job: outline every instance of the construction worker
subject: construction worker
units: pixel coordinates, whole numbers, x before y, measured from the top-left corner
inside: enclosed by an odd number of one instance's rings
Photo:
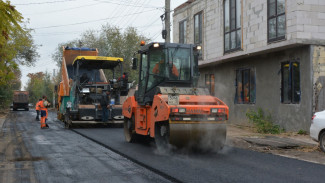
[[[122,87],[127,87],[128,80],[128,76],[126,72],[124,72],[122,76],[117,79],[119,80],[117,81],[122,82]]]
[[[48,128],[48,124],[47,126],[46,122],[48,114],[47,107],[51,104],[47,101],[47,97],[45,96],[43,96],[42,100],[39,105],[41,112],[41,126],[42,130],[44,128]]]
[[[164,62],[164,60],[159,61],[161,62],[156,63],[156,64],[153,69],[152,72],[152,73],[162,75],[164,74],[162,73],[165,69]],[[173,77],[171,78],[178,78],[179,74],[179,73],[175,65],[173,63],[172,71],[171,69],[172,73],[171,71]]]
[[[42,102],[42,99],[38,99],[40,100],[36,103],[36,107],[35,108],[37,113],[36,120],[39,121],[40,121],[39,117],[40,113],[40,105],[39,107],[41,100]]]
[[[106,122],[108,121],[110,105],[110,92],[108,89],[105,93],[104,91],[100,102],[100,103],[102,110],[102,122]]]

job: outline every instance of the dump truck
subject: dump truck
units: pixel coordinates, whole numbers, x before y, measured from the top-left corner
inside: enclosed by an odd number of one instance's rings
[[[74,124],[81,124],[100,123],[102,119],[102,110],[100,104],[100,102],[103,92],[110,91],[111,102],[112,106],[110,110],[110,114],[108,123],[123,123],[122,108],[120,97],[127,95],[130,85],[125,79],[118,79],[122,78],[123,68],[122,63],[124,58],[116,57],[110,57],[98,56],[98,49],[82,48],[75,48],[63,47],[63,54],[61,70],[62,80],[57,88],[58,99],[57,112],[57,118],[63,121],[68,129]],[[106,69],[108,74],[111,74],[111,78],[107,79],[104,73]]]
[[[14,91],[13,96],[13,107],[12,105],[13,111],[16,111],[18,109],[23,109],[27,111],[29,110],[29,105],[28,107],[29,101],[29,92],[27,91]]]
[[[133,96],[128,97],[123,105],[124,127],[124,134],[127,142],[135,142],[144,137],[150,137],[155,139],[158,150],[164,150],[172,145],[181,148],[197,148],[201,150],[220,150],[224,146],[226,138],[226,124],[229,114],[229,109],[227,105],[217,97],[211,96],[208,89],[203,87],[198,87],[199,72],[198,67],[198,60],[200,52],[200,46],[189,44],[163,43],[150,43],[142,46],[138,53],[140,59],[139,70],[139,84],[138,89]],[[137,69],[138,59],[134,57],[133,62],[133,69]]]

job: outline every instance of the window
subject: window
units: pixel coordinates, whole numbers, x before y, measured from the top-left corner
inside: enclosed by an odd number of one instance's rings
[[[225,0],[224,3],[224,53],[229,52],[241,49],[241,41],[242,37],[241,28],[241,0]]]
[[[283,39],[285,39],[286,28],[285,7],[285,0],[268,0],[268,42],[271,42]]]
[[[301,95],[300,88],[300,66],[299,62],[286,62],[281,64],[282,79],[281,86],[282,84],[281,91],[281,102],[286,104],[293,103],[299,103],[300,101],[300,93]]]
[[[256,95],[255,73],[256,72],[252,69],[239,69],[237,70],[236,71],[236,90],[235,103],[240,104],[246,104],[255,103]]]
[[[202,44],[202,12],[199,13],[195,15],[194,16],[194,43],[200,45]]]
[[[209,90],[211,95],[215,95],[215,79],[214,74],[205,74],[205,83]]]
[[[186,31],[187,21],[185,20],[179,23],[179,43],[183,43],[183,44],[187,42],[186,39]]]

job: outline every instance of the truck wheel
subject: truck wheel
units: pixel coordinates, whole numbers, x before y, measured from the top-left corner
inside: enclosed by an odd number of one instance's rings
[[[124,133],[126,141],[130,143],[135,142],[136,138],[135,127],[135,120],[133,114],[131,118],[131,119],[125,117],[124,120]]]
[[[320,145],[320,149],[324,152],[325,152],[325,131],[323,131],[320,135],[319,141]]]
[[[155,127],[155,141],[157,148],[159,152],[168,152],[169,150],[169,127],[168,122],[156,122]]]

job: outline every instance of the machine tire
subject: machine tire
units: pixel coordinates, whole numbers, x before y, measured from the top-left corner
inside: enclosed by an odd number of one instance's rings
[[[126,118],[125,116],[124,121],[124,130],[125,140],[130,143],[135,142],[136,140],[136,136],[137,136],[135,132],[135,121],[134,116],[133,114],[130,120],[130,118]]]
[[[159,152],[165,152],[169,151],[169,137],[170,133],[169,128],[169,123],[167,122],[156,122],[155,125],[155,141],[157,148]]]
[[[325,131],[323,131],[320,135],[319,140],[320,148],[324,153],[325,151]]]

